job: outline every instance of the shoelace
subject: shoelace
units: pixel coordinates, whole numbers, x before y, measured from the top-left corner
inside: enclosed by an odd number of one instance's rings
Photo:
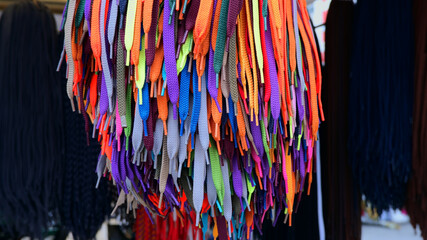
[[[191,68],[189,72],[188,66],[188,62],[187,62],[181,74],[180,89],[181,89],[179,97],[179,102],[180,106],[179,107],[179,114],[181,122],[180,131],[180,136],[182,136],[184,132],[184,124],[186,119],[189,112],[189,96],[191,77]]]
[[[254,107],[253,91],[253,83],[252,72],[250,71],[250,67],[248,55],[245,42],[246,36],[246,12],[244,9],[240,14],[238,28],[238,33],[239,37],[237,38],[239,41],[239,46],[238,44],[240,54],[239,58],[241,65],[241,76],[244,93],[244,99],[249,98],[249,107],[251,111]]]
[[[126,127],[126,121],[124,121],[126,116],[127,111],[126,110],[126,104],[125,100],[126,98],[125,67],[125,63],[124,54],[125,52],[121,44],[117,44],[117,48],[116,69],[116,95],[118,103],[117,105],[123,127]]]
[[[152,84],[151,85],[150,97],[153,98],[154,96],[154,91],[155,87],[160,75],[162,64],[164,56],[163,49],[163,44],[160,44],[159,48],[156,49],[155,54],[154,60],[152,65],[150,68],[150,78],[149,78]]]
[[[231,37],[228,41],[229,42],[228,57],[228,76],[227,76],[229,81],[230,91],[231,96],[235,109],[237,106],[239,96],[237,84],[236,68],[236,34],[234,31]]]
[[[223,205],[224,196],[225,192],[224,182],[223,180],[220,162],[217,149],[216,148],[215,144],[212,143],[212,141],[211,141],[211,145],[209,149],[210,163],[214,185],[215,186],[218,198],[220,204]]]
[[[216,2],[216,0],[201,0],[199,5],[202,6],[198,8],[198,10],[194,25],[194,32],[193,32],[195,44],[195,50],[197,50],[202,43],[210,34],[208,30],[209,29],[213,29],[210,27],[213,22],[213,16],[212,16],[215,10]],[[187,30],[187,25],[186,28]]]
[[[129,0],[128,4],[127,5],[126,22],[125,31],[125,37],[126,57],[126,66],[130,66],[131,50],[133,44],[135,29],[135,22],[137,9],[137,5],[138,1],[136,0]]]
[[[148,84],[145,84],[142,90],[142,99],[143,97],[142,103],[142,107],[140,104],[140,108],[139,108],[142,121],[143,121],[144,131],[144,135],[147,136],[148,132],[147,121],[149,117],[150,111],[150,103],[149,92],[148,88],[149,88]]]
[[[164,132],[163,126],[164,126],[161,119],[157,119],[154,134],[153,154],[154,155],[153,159],[157,159],[155,158],[160,154],[162,146],[163,140],[163,130]],[[142,121],[141,119],[141,123],[142,125]]]
[[[143,123],[140,114],[135,114],[134,117],[134,121],[132,137],[132,144],[134,152],[134,157],[133,161],[134,165],[137,161],[139,162],[140,160],[141,148],[143,133]],[[139,113],[140,104],[135,104],[135,113]]]
[[[162,94],[157,95],[157,101],[159,113],[159,117],[163,122],[163,128],[165,132],[165,135],[167,135],[167,130],[166,123],[168,116],[168,100],[167,95],[168,97],[167,91],[166,89],[163,95],[160,95]],[[159,86],[160,88],[160,83]]]
[[[68,56],[72,56],[72,51],[71,47],[72,36],[71,38],[72,32],[72,22],[73,24],[74,15],[76,0],[70,0],[68,4],[67,5],[67,19],[65,23],[65,27],[64,32],[65,35],[64,40],[65,51],[67,55]],[[72,61],[68,61],[67,76],[68,80],[67,81],[67,94],[71,102],[72,110],[75,111],[75,108],[73,98],[73,90],[74,68],[74,62]]]
[[[199,139],[203,150],[205,154],[206,163],[209,164],[209,159],[207,156],[207,151],[209,147],[210,142],[209,141],[208,119],[207,99],[206,84],[206,75],[203,75],[201,80],[202,80],[201,86],[200,109],[200,113],[198,121],[198,129]]]
[[[142,95],[143,91],[142,90],[144,87],[146,81],[145,78],[146,77],[145,72],[146,68],[145,59],[146,59],[145,54],[145,35],[141,37],[142,42],[141,43],[141,49],[139,53],[139,57],[138,64],[135,68],[137,69],[137,73],[136,74],[137,78],[135,82],[136,86],[138,90],[138,94],[140,95],[140,99],[139,97],[140,102],[137,104],[142,104],[142,99],[143,101]]]
[[[175,15],[174,11],[171,11],[171,6],[165,1],[164,8],[164,12],[167,13],[171,12],[172,13],[169,18],[169,14],[164,14],[163,25],[163,32],[164,30],[163,39],[165,51],[165,62],[167,79],[168,95],[173,105],[174,111],[174,118],[177,119],[177,103],[179,95],[179,87],[177,73],[175,54],[174,33],[174,24]]]
[[[258,76],[256,68],[256,58],[255,54],[252,25],[253,26],[251,19],[251,14],[249,6],[249,0],[245,0],[246,17],[247,25],[248,35],[247,35],[249,39],[251,56],[252,66],[251,66],[253,73],[253,108],[250,113],[251,117],[251,121],[252,121],[254,116],[255,116],[255,120],[258,125],[259,108],[258,101],[259,101],[258,96]]]
[[[173,116],[173,108],[169,106],[169,112],[168,123],[167,128],[168,126],[168,134],[167,149],[168,159],[169,157],[171,163],[173,163],[176,159],[178,155],[179,145],[179,126],[178,119],[174,119]],[[176,171],[177,173],[177,169],[172,169],[172,165],[169,168],[169,174],[173,172],[171,171]]]
[[[216,36],[216,40],[214,56],[214,68],[216,75],[217,80],[221,69],[223,66],[223,59],[228,56],[224,57],[225,51],[225,45],[227,30],[227,23],[229,4],[229,0],[222,0],[221,4],[220,11],[218,26],[218,33]]]
[[[151,67],[154,61],[155,57],[156,34],[156,30],[158,16],[159,6],[159,1],[157,0],[153,0],[155,1],[148,1],[144,3],[144,18],[143,22],[144,26],[144,31],[146,34],[146,47],[147,71],[147,75],[149,75]],[[151,18],[149,14],[151,10]],[[152,6],[149,5],[151,4]]]
[[[224,195],[223,208],[225,220],[227,221],[228,225],[228,236],[231,236],[231,221],[232,209],[231,194],[229,178],[228,161],[224,159],[224,164],[225,165],[221,166],[222,175],[224,183]]]
[[[267,11],[267,1],[265,0],[261,0],[260,3],[263,7],[259,9],[260,14],[259,15],[260,21],[260,25],[259,23],[261,29],[260,33],[261,41],[261,46],[263,58],[265,65],[263,65],[264,83],[264,100],[264,117],[268,117],[268,104],[270,100],[271,96],[271,86],[269,72],[270,67],[267,59],[266,44],[265,36],[267,29],[268,25],[267,20],[266,14],[267,13],[263,10]],[[264,10],[264,5],[265,5],[265,9]]]
[[[125,149],[128,153],[129,149],[129,141],[131,136],[132,130],[132,98],[131,85],[128,85],[127,87],[126,106],[126,114],[125,118],[126,124],[123,124],[122,122],[122,126],[125,125],[124,129],[126,140],[126,149]]]
[[[166,189],[166,184],[169,174],[169,159],[168,154],[162,154],[161,166],[159,180],[159,190],[160,192],[159,201],[158,207],[159,209],[162,205],[163,195]],[[167,151],[167,137],[165,134],[163,137],[163,147],[162,152],[166,153]]]
[[[194,167],[198,171],[194,171],[193,188],[193,196],[192,196],[195,209],[196,213],[196,218],[195,225],[198,226],[199,222],[199,217],[203,202],[204,196],[204,184],[206,176],[206,169],[205,152],[203,148],[202,144],[200,140],[200,135],[196,136],[194,163]]]
[[[101,11],[101,0],[93,0],[92,6],[91,17],[91,39],[90,37],[91,47],[95,60],[95,71],[103,70],[102,69],[101,62],[101,31],[100,27],[101,15],[100,17]],[[72,12],[68,11],[70,13],[66,15],[71,17],[70,21],[71,21],[73,16]],[[73,6],[71,1],[69,9],[70,11]],[[66,36],[65,39],[69,39]],[[74,9],[71,10],[74,11]],[[67,20],[66,25],[68,21]]]
[[[194,149],[194,142],[195,144],[194,138],[197,127],[198,120],[199,120],[201,104],[201,91],[199,91],[198,86],[198,79],[195,61],[193,59],[193,76],[192,80],[193,92],[193,107],[191,117],[191,124],[190,128],[191,136],[191,148]]]
[[[117,4],[113,2],[111,5],[111,7],[108,25],[108,40],[110,47],[110,59],[114,58],[113,57],[113,52],[114,54],[113,48],[116,31],[117,19],[119,9]],[[87,0],[87,2],[92,2],[88,0]]]
[[[108,1],[104,0],[101,0],[101,4],[100,15],[101,21],[99,21],[100,34],[101,46],[101,63],[105,79],[107,90],[109,102],[109,111],[112,112],[114,108],[113,95],[113,87],[112,76],[111,74],[109,65],[108,60],[107,48],[105,38],[106,34],[105,33],[105,21],[102,20],[107,18],[105,16],[106,9],[108,9],[106,5]]]
[[[90,37],[91,35],[91,26],[90,28],[91,20],[91,6],[93,1],[89,0],[86,0],[85,3],[84,13],[85,21],[86,22],[88,26],[88,31]]]
[[[181,177],[181,173],[184,161],[187,159],[187,151],[188,143],[191,132],[190,131],[191,119],[188,115],[185,120],[184,123],[184,131],[182,135],[181,137],[180,135],[179,157],[178,176]],[[193,103],[190,95],[189,100],[189,107],[188,112],[192,112],[193,104]]]
[[[196,23],[197,19],[195,19],[199,16],[198,13],[200,4],[200,0],[192,0],[191,3],[189,10],[185,17],[185,31],[183,35],[182,39],[178,39],[178,50],[177,52],[178,54],[181,46],[186,40],[190,31],[193,30],[194,27]],[[204,15],[199,15],[202,16]]]
[[[211,165],[209,165],[211,164],[207,165],[206,174],[206,190],[207,192],[209,205],[211,206],[211,209],[214,209],[215,205],[214,205],[217,199],[217,194],[213,179]]]
[[[144,18],[143,25],[144,33],[147,34],[148,34],[152,26],[152,20],[153,22],[157,20],[156,17],[154,20],[151,16],[156,15],[157,18],[157,12],[153,11],[155,6],[154,1],[155,0],[146,0],[144,1],[143,14]]]
[[[128,41],[128,42],[132,41],[132,43],[130,51],[130,60],[131,64],[135,66],[135,70],[138,71],[139,62],[140,56],[139,58],[141,47],[141,34],[142,11],[142,7],[143,3],[142,0],[137,0],[137,2],[134,22],[133,39],[127,39],[131,37],[132,36],[126,36],[126,31],[125,34],[125,42]],[[139,78],[139,76],[138,72],[134,75],[138,78]],[[131,43],[126,43],[129,44]]]
[[[220,132],[220,128],[222,116],[222,111],[223,105],[221,88],[220,85],[217,91],[217,96],[219,96],[217,103],[214,102],[216,101],[211,101],[211,112],[212,118],[214,125],[211,130],[212,137],[215,139],[217,146],[219,154],[221,154],[221,151],[219,142],[221,138]]]
[[[271,86],[271,113],[276,123],[279,117],[280,113],[280,98],[278,82],[277,74],[275,70],[274,65],[270,68],[270,62],[274,64],[274,56],[273,49],[272,44],[273,46],[271,35],[269,30],[269,27],[267,27],[267,31],[265,31],[266,47],[267,59],[269,66],[269,75]],[[275,126],[274,129],[276,134],[277,127]],[[267,20],[267,24],[269,22],[268,18]]]
[[[146,126],[146,134],[144,134],[143,138],[144,144],[146,149],[145,150],[144,156],[147,156],[148,152],[150,152],[153,150],[154,140],[154,129],[155,119],[157,119],[158,115],[157,102],[153,100],[150,100],[150,104],[149,115]]]
[[[263,73],[264,63],[262,51],[261,42],[260,36],[261,38],[260,31],[259,10],[258,1],[256,0],[252,0],[253,16],[253,30],[255,46],[257,63],[258,64],[259,72],[261,79],[261,84],[264,84],[264,71]]]
[[[74,20],[75,28],[75,42],[77,42],[81,40],[77,38],[78,34],[78,30],[82,23],[83,19],[85,3],[85,0],[81,0],[76,10],[75,17],[75,22]]]

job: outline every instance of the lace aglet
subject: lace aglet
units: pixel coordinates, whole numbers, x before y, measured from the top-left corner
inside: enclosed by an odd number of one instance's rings
[[[101,179],[101,176],[98,176],[97,182],[95,186],[95,187],[97,190]]]
[[[126,66],[129,66],[130,62],[130,50],[127,50],[126,59]]]
[[[146,81],[147,83],[151,80],[149,79],[150,73],[150,66],[147,66],[146,69]]]
[[[264,30],[267,31],[267,17],[264,17]]]
[[[176,2],[173,2],[173,6],[172,4],[171,9],[169,15],[168,23],[170,26],[172,19],[173,13],[175,9]],[[167,4],[166,2],[165,4]]]
[[[184,120],[181,120],[180,131],[180,136],[184,135],[183,134],[184,126]]]
[[[187,13],[186,12],[187,4],[187,0],[185,0],[184,3],[183,10],[183,14]]]
[[[196,217],[195,226],[198,227],[200,219],[199,218],[200,213],[198,212],[196,212]]]
[[[194,135],[196,134],[192,133],[191,136],[191,146],[193,150],[194,148]]]
[[[147,137],[148,135],[147,120],[144,120],[143,125],[144,123],[144,136]]]
[[[61,54],[57,67],[56,71],[59,72],[62,65],[63,60],[65,55],[65,49],[64,47],[61,53]]]
[[[175,54],[175,59],[177,60],[179,57],[180,52],[182,44],[180,42],[177,47],[177,50]]]
[[[160,193],[158,208],[160,209],[162,204],[163,194],[163,192]]]

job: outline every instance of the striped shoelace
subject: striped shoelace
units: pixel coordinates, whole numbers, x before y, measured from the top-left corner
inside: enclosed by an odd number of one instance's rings
[[[169,233],[182,234],[191,232],[193,237],[206,232],[209,224],[213,223],[213,236],[223,239],[228,237],[249,238],[255,226],[260,226],[268,213],[275,224],[280,214],[286,214],[285,220],[291,225],[294,206],[301,199],[295,196],[306,189],[309,194],[315,157],[313,153],[320,121],[324,121],[321,101],[321,82],[320,61],[304,0],[167,0],[70,0],[65,9],[65,50],[68,66],[67,94],[74,104],[74,96],[79,101],[78,110],[87,112],[94,125],[93,136],[101,143],[101,154],[107,162],[107,172],[116,184],[118,191],[130,196],[132,203],[145,211],[155,223],[161,225],[155,215],[168,216]],[[183,229],[172,227],[178,219],[185,225]],[[81,98],[75,86],[81,86],[84,94]],[[86,75],[81,74],[82,65],[88,70]],[[139,209],[138,216],[144,216]]]

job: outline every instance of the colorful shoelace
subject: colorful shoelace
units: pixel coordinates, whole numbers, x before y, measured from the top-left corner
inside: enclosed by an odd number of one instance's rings
[[[267,214],[275,224],[280,214],[285,214],[289,224],[303,191],[310,193],[317,133],[320,120],[324,121],[321,100],[321,82],[320,61],[304,0],[171,0],[167,1],[149,0],[70,0],[65,9],[65,50],[68,66],[68,95],[73,103],[76,98],[79,112],[87,112],[93,124],[92,137],[97,138],[101,145],[101,155],[107,160],[102,174],[113,180],[121,197],[116,205],[128,202],[129,206],[145,209],[151,219],[174,213],[173,219],[194,225],[193,233],[199,228],[206,232],[210,224],[214,225],[212,234],[216,238],[249,238],[255,227],[259,229]],[[82,66],[89,71],[81,73]]]

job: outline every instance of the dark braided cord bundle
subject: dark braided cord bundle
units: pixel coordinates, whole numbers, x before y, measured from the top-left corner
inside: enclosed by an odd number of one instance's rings
[[[0,123],[2,130],[0,137],[0,224],[2,228],[13,236],[25,236],[39,237],[49,227],[48,223],[55,218],[55,207],[57,206],[61,187],[61,155],[63,147],[62,137],[64,133],[62,117],[62,90],[58,75],[55,71],[55,65],[57,61],[57,36],[55,22],[51,13],[45,6],[40,4],[36,5],[29,1],[22,1],[7,8],[3,12],[0,22],[0,105],[1,112]]]

